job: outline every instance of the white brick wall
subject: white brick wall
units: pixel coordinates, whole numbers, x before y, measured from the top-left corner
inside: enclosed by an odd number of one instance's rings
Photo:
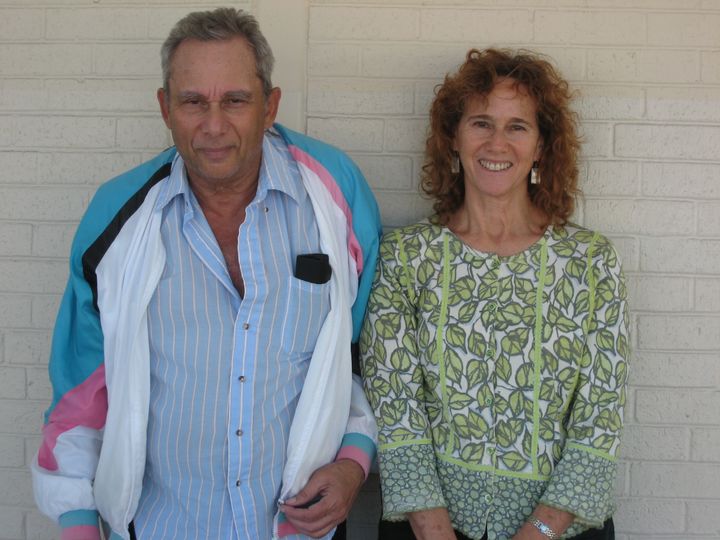
[[[347,150],[361,166],[379,197],[385,227],[403,225],[429,213],[430,204],[416,192],[432,87],[461,62],[469,46],[524,46],[550,55],[580,94],[577,103],[586,140],[581,178],[585,196],[575,219],[610,234],[622,255],[629,280],[634,350],[624,455],[618,485],[617,540],[720,539],[720,0],[306,0],[281,7],[283,0],[231,2],[257,11],[278,57],[278,74],[287,98],[281,110],[298,126]],[[222,4],[214,0],[0,0],[0,277],[0,489],[0,540],[55,539],[55,529],[33,507],[26,466],[37,445],[41,415],[49,400],[46,364],[53,319],[67,274],[67,252],[75,226],[96,185],[145,159],[170,142],[156,108],[154,91],[160,82],[158,48],[171,24],[186,12]],[[373,539],[378,510],[376,477],[363,491],[351,521],[351,539]],[[302,32],[282,31],[300,20]]]

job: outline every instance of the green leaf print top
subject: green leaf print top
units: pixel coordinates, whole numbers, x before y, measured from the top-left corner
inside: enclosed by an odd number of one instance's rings
[[[425,221],[388,233],[380,246],[380,258],[360,343],[365,390],[378,420],[380,465],[385,519],[401,520],[407,512],[447,506],[454,527],[472,538],[481,538],[487,529],[489,540],[511,538],[539,502],[571,512],[577,517],[564,536],[569,539],[592,526],[599,526],[612,514],[615,466],[626,396],[628,345],[626,291],[620,263],[612,244],[603,236],[578,226],[550,227],[542,238],[523,252],[507,257],[479,252],[466,245],[447,229]]]

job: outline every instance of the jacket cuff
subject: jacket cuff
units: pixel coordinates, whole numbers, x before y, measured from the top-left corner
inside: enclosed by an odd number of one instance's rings
[[[376,449],[373,440],[365,435],[358,433],[346,433],[342,440],[340,449],[334,461],[342,459],[349,459],[359,464],[363,470],[366,478],[367,479],[372,463],[375,457]]]
[[[100,534],[98,518],[98,512],[95,510],[74,510],[62,514],[59,518],[59,524],[61,528],[61,540],[100,540]]]
[[[418,443],[396,447],[382,448],[379,457],[383,506],[384,513],[383,520],[396,521],[406,519],[406,513],[436,508],[442,508],[447,507],[437,473],[434,449],[430,443]]]
[[[614,508],[614,487],[616,475],[616,462],[598,453],[592,449],[574,444],[565,448],[562,459],[557,464],[544,493],[539,502],[552,507],[567,511],[575,515],[575,521],[593,527],[600,527],[612,515]]]

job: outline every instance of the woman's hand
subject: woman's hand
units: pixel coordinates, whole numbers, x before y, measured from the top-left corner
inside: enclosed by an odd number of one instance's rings
[[[550,527],[556,533],[559,538],[572,523],[574,519],[574,515],[568,512],[541,504],[539,504],[531,514]],[[535,526],[526,521],[523,525],[512,538],[511,540],[547,540],[548,537],[539,531]]]

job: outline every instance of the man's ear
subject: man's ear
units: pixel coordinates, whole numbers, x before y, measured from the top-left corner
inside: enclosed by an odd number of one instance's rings
[[[265,101],[265,115],[264,128],[266,129],[270,128],[273,124],[277,115],[278,110],[281,97],[281,90],[278,86],[271,90],[270,94]]]
[[[168,129],[170,129],[169,114],[169,96],[162,87],[157,90],[157,98],[160,108],[163,119]]]

